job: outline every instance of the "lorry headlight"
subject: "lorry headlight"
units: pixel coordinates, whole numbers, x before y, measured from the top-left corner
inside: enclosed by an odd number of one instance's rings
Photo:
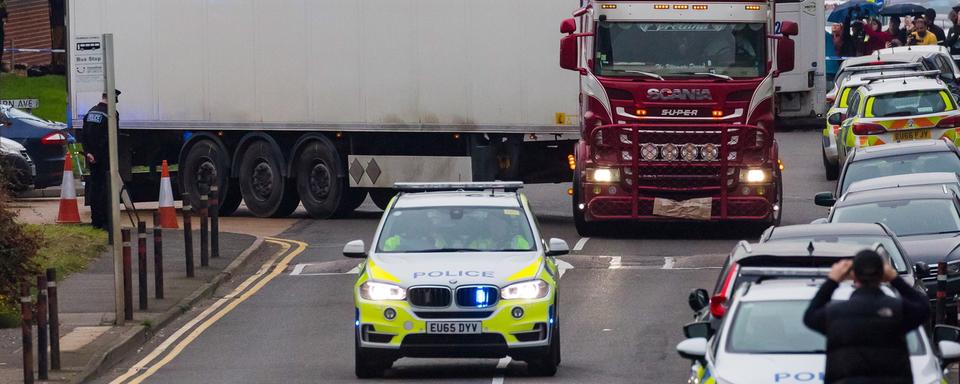
[[[587,176],[588,181],[592,182],[603,183],[611,183],[620,181],[620,174],[619,169],[601,168],[589,170],[588,169]]]
[[[549,291],[549,286],[545,281],[537,279],[539,280],[528,281],[509,285],[501,289],[501,296],[503,300],[518,299],[537,299],[545,297]]]
[[[761,169],[747,169],[745,172],[741,173],[741,182],[749,183],[753,184],[762,183],[769,181],[769,175],[768,171]]]
[[[397,285],[368,281],[361,284],[359,291],[362,298],[368,300],[380,301],[385,300],[404,300],[406,296],[406,292],[405,289]]]

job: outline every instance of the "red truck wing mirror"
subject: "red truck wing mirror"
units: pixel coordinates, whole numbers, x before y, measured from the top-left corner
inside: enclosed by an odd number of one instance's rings
[[[780,32],[782,36],[777,36],[777,73],[791,72],[794,68],[795,56],[795,42],[789,38],[798,34],[799,30],[797,23],[789,21],[781,21]]]
[[[577,28],[576,21],[574,18],[569,18],[562,21],[560,28],[560,32],[564,34],[571,34],[575,33]]]
[[[780,33],[785,36],[796,36],[799,32],[799,28],[797,22],[787,21],[782,21],[780,28]]]
[[[578,37],[574,35],[570,35],[562,38],[560,42],[560,67],[564,69],[577,71],[579,70],[578,41]]]

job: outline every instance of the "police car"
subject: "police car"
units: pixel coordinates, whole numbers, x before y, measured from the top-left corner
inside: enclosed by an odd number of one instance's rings
[[[683,328],[687,338],[675,347],[681,356],[693,361],[688,384],[805,383],[823,383],[824,375],[826,338],[803,325],[803,314],[822,281],[818,279],[791,279],[787,280],[770,280],[747,284],[738,289],[728,319],[714,335],[708,323],[691,323]],[[960,359],[957,327],[937,326],[934,347],[921,327],[908,334],[907,339],[914,382],[921,384],[946,383],[943,374],[943,367]],[[852,284],[845,283],[834,293],[833,300],[848,300],[853,290]],[[894,294],[886,286],[884,290],[889,296]]]
[[[938,71],[927,71],[910,74],[892,75],[880,75],[862,78],[871,83],[859,87],[851,97],[848,108],[845,113],[828,116],[828,122],[832,124],[840,123],[838,154],[840,163],[844,162],[853,149],[890,143],[917,140],[946,138],[954,142],[958,139],[957,131],[960,127],[960,117],[956,101],[947,84],[938,78],[924,78],[917,75],[931,76],[938,75]]]
[[[828,95],[827,102],[831,103],[826,116],[843,113],[848,109],[851,98],[857,88],[870,82],[863,80],[864,77],[880,75],[897,75],[917,72],[923,69],[922,63],[901,63],[899,64],[867,65],[847,68],[843,79],[838,81],[833,91],[833,95]],[[827,180],[836,180],[839,174],[840,165],[838,161],[837,136],[840,126],[839,122],[833,121],[838,124],[832,124],[828,121],[822,133],[822,151],[823,163]]]
[[[499,358],[507,356],[526,362],[532,375],[554,376],[560,361],[560,326],[557,295],[559,273],[554,257],[570,252],[567,243],[560,239],[543,240],[526,198],[519,190],[523,183],[464,183],[432,184],[398,183],[396,187],[400,192],[387,206],[368,252],[360,239],[347,243],[343,252],[346,257],[365,258],[354,291],[356,312],[355,327],[355,370],[358,378],[379,377],[400,357],[458,357]]]

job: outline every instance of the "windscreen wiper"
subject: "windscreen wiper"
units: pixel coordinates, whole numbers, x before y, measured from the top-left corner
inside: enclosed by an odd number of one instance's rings
[[[620,70],[620,72],[628,73],[637,74],[653,78],[661,81],[665,81],[665,79],[661,76],[657,74],[649,72],[640,71],[632,70]]]
[[[441,248],[439,249],[418,250],[414,251],[405,251],[408,253],[434,253],[455,252],[480,252],[484,250],[469,248]]]
[[[679,74],[683,74],[686,75],[707,76],[714,77],[720,79],[730,81],[728,80],[733,80],[733,78],[729,76],[725,75],[707,72],[683,72]]]

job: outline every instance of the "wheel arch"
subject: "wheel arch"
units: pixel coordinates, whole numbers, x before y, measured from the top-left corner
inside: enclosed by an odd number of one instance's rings
[[[263,132],[252,132],[245,135],[240,139],[230,162],[230,176],[234,178],[239,177],[239,168],[245,152],[249,146],[258,140],[262,140],[270,146],[272,153],[278,163],[282,165],[280,169],[282,177],[289,178],[293,176],[288,171],[289,165],[284,156],[284,152],[273,137]]]

